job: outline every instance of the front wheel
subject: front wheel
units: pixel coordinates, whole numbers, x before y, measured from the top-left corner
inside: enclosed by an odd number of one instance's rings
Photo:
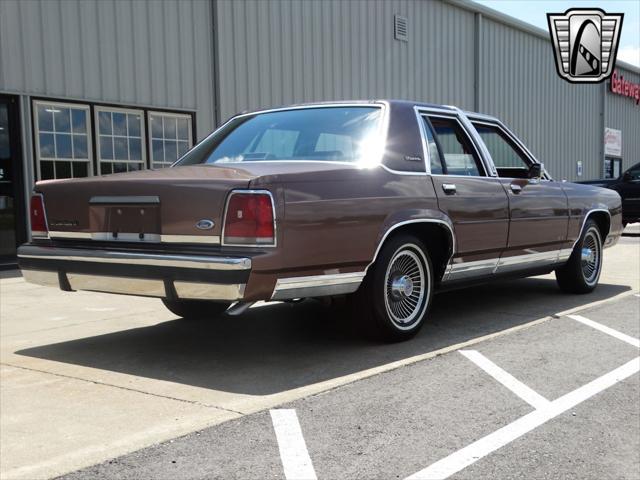
[[[590,219],[586,223],[582,234],[575,246],[570,258],[564,266],[556,270],[556,279],[561,289],[566,292],[573,293],[588,293],[594,290],[597,285],[600,276],[602,264],[602,239],[598,226],[595,221]]]
[[[428,253],[423,243],[417,238],[411,235],[399,235],[390,239],[383,247],[376,261],[371,267],[361,287],[354,297],[357,308],[354,313],[358,315],[362,326],[370,336],[386,341],[403,341],[415,336],[424,323],[433,293],[433,271]]]
[[[176,315],[185,318],[213,318],[222,314],[231,304],[227,302],[219,302],[200,300],[174,300],[162,299],[163,302],[166,308]]]

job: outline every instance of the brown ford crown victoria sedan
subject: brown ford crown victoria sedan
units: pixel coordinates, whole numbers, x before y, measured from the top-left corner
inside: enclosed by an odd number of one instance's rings
[[[560,288],[572,293],[586,293],[597,287],[604,248],[615,244],[621,233],[621,199],[615,191],[552,180],[528,149],[498,119],[453,108],[405,101],[364,101],[294,106],[237,115],[183,156],[172,168],[81,179],[38,182],[31,204],[32,242],[19,248],[19,263],[26,280],[68,291],[83,290],[158,297],[178,316],[215,316],[231,306],[230,313],[238,313],[255,301],[348,295],[370,332],[386,340],[401,340],[413,336],[425,321],[434,290],[511,276],[529,276],[555,271]]]

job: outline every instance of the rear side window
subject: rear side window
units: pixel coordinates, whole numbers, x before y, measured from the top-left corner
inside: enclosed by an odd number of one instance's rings
[[[452,175],[475,176],[483,176],[478,156],[470,140],[457,120],[453,118],[434,117],[430,116],[428,117],[435,132],[436,138],[443,156],[447,174]]]
[[[433,132],[429,123],[423,115],[422,120],[424,123],[424,128],[426,135],[426,139],[430,161],[430,172],[433,174],[444,174],[442,163]]]

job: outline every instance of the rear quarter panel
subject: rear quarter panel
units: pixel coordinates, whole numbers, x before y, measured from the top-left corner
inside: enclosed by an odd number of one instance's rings
[[[283,207],[278,209],[281,214],[277,222],[278,234],[278,246],[273,251],[254,258],[253,267],[251,287],[245,294],[249,298],[263,296],[274,288],[276,279],[292,277],[364,271],[374,257],[377,247],[390,227],[406,220],[431,218],[444,220],[444,216],[438,209],[437,202],[431,179],[425,175],[406,175],[391,173],[381,167],[368,169],[352,168],[314,174],[271,177],[268,182],[261,178],[252,183],[252,187],[270,189],[283,203]]]
[[[380,240],[387,228],[394,224],[409,218],[433,216],[438,207],[432,183],[428,177],[421,175],[402,175],[390,173],[381,168],[371,169],[354,170],[331,182],[310,182],[290,183],[283,186],[285,199],[284,240],[285,263],[296,268],[316,270],[320,273],[329,273],[341,267],[361,272],[371,261]]]

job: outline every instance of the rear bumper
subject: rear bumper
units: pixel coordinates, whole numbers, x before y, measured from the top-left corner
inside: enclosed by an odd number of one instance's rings
[[[33,244],[25,244],[18,249],[18,263],[26,281],[37,284],[57,287],[67,291],[83,290],[174,299],[195,299],[225,301],[242,300],[251,269],[251,258],[195,255],[150,254],[140,252],[42,246]]]

